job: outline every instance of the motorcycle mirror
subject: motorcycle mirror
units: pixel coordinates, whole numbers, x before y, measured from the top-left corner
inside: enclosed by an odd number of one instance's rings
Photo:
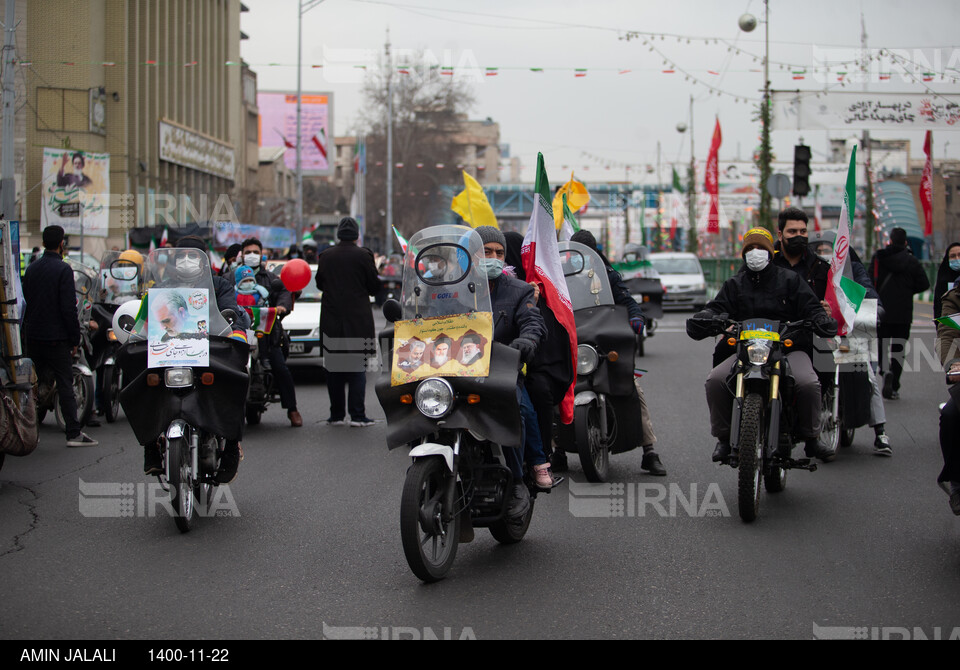
[[[231,309],[225,309],[221,311],[221,315],[227,322],[230,326],[234,325],[238,318],[238,317],[235,311]]]
[[[401,320],[402,316],[402,311],[400,303],[394,299],[387,299],[382,306],[382,312],[386,320],[391,323]]]
[[[134,264],[127,261],[114,260],[110,265],[109,271],[112,278],[117,280],[128,281],[135,279],[139,276],[139,268]]]

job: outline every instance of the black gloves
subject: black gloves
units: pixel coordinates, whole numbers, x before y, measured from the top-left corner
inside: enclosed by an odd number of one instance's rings
[[[533,358],[536,352],[536,344],[528,339],[522,338],[516,338],[510,345],[512,348],[517,349],[520,353],[520,364],[529,363]]]
[[[709,311],[705,310],[696,314],[686,321],[686,332],[690,338],[697,341],[705,339],[716,334],[717,330],[717,325],[715,320],[717,315]]]
[[[816,320],[813,325],[813,329],[816,334],[821,337],[827,338],[836,336],[838,331],[838,324],[836,320],[829,317]]]

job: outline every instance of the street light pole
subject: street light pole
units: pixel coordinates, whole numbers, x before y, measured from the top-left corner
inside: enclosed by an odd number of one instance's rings
[[[295,226],[296,234],[296,244],[301,243],[304,229],[303,220],[303,180],[301,159],[302,129],[301,125],[302,97],[302,22],[304,14],[323,2],[325,0],[298,0],[298,44],[297,67],[296,126],[296,218]]]

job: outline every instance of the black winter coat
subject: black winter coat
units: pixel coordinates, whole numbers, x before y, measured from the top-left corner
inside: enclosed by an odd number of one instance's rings
[[[494,325],[494,341],[510,346],[516,340],[523,339],[532,344],[534,355],[546,334],[546,330],[543,318],[534,301],[534,288],[525,282],[502,273],[498,278],[490,282],[491,297]]]
[[[256,272],[255,277],[256,283],[268,289],[269,293],[267,299],[270,307],[284,307],[288,314],[293,308],[293,296],[286,288],[280,278],[275,274],[267,270],[261,265]],[[282,323],[278,320],[277,324],[271,332],[269,342],[271,346],[277,346],[281,344],[283,336]]]
[[[322,338],[366,338],[372,341],[375,337],[375,327],[369,297],[380,291],[381,285],[375,265],[373,253],[368,249],[358,246],[353,242],[341,241],[338,245],[328,248],[319,254],[317,261],[316,285],[322,292],[320,325]],[[330,349],[337,350],[343,347],[331,343]]]
[[[883,324],[911,324],[913,319],[913,296],[930,288],[930,283],[919,261],[904,247],[888,246],[875,253],[871,263],[872,276],[885,310]]]
[[[798,273],[808,285],[819,300],[824,300],[828,283],[829,264],[810,252],[805,250],[801,259],[795,266],[791,266],[789,261],[782,252],[775,254],[773,264],[786,269],[790,269]]]
[[[80,345],[81,337],[76,292],[72,268],[62,260],[59,254],[53,251],[45,251],[42,257],[28,266],[24,275],[22,285],[26,306],[23,322],[23,334],[26,339],[44,341],[63,341],[73,346]]]

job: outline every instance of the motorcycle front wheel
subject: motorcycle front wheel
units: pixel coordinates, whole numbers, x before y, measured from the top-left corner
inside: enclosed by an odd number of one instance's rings
[[[183,534],[190,530],[193,514],[194,493],[190,484],[190,473],[191,465],[189,442],[183,437],[169,440],[167,447],[167,452],[170,465],[169,470],[169,487],[171,491],[171,503],[174,514],[174,520],[177,527]]]
[[[589,404],[575,407],[574,426],[576,444],[581,466],[588,481],[593,482],[604,482],[608,476],[609,468],[609,447],[607,441],[607,437],[602,434],[600,423],[600,411],[599,404],[594,401]],[[611,421],[616,421],[613,412],[608,412],[608,428]],[[614,432],[611,428],[610,433]]]
[[[104,381],[101,393],[101,402],[105,418],[108,423],[114,423],[118,417],[120,405],[119,400],[119,394],[122,384],[122,373],[119,367],[112,365],[104,366],[103,373]]]
[[[763,431],[762,398],[758,393],[750,393],[746,398],[742,407],[739,438],[738,501],[739,515],[744,522],[751,522],[755,520],[759,512],[763,443],[762,435]]]
[[[443,523],[444,510],[442,501],[444,484],[447,480],[448,471],[442,458],[417,459],[408,469],[401,497],[400,526],[402,545],[406,559],[413,573],[424,582],[434,582],[444,578],[454,562],[459,542],[460,515],[449,509],[453,516],[449,522]]]

